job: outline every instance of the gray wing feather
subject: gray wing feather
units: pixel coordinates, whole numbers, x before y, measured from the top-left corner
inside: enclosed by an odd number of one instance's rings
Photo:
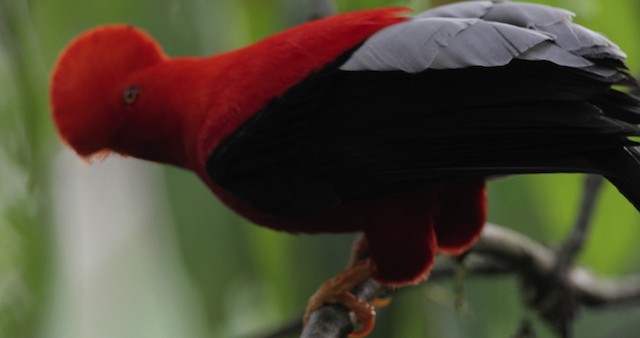
[[[340,69],[347,70],[382,70],[386,71],[399,70],[411,73],[419,72],[430,67],[441,51],[461,32],[472,26],[477,20],[464,19],[458,20],[431,19],[429,20],[416,20],[392,26],[379,32],[373,36],[360,48],[354,54]]]
[[[573,12],[537,4],[484,1],[470,1],[440,7],[423,13],[408,21],[382,30],[365,42],[340,69],[349,71],[366,70],[388,71],[397,70],[414,73],[430,69],[448,69],[475,66],[502,66],[515,59],[550,61],[559,65],[586,69],[595,74],[604,76],[611,74],[612,70],[594,66],[593,60],[606,58],[622,61],[627,57],[618,47],[603,36],[571,22]]]
[[[563,22],[570,22],[572,17],[576,15],[568,10],[530,3],[494,2],[482,19],[489,21],[503,22],[509,24],[527,28],[531,28],[544,27]]]
[[[561,47],[584,57],[608,57],[616,59],[623,59],[627,57],[616,45],[600,34],[573,23],[571,19],[575,16],[572,12],[562,9],[537,4],[523,3],[495,2],[481,18],[488,21],[502,22],[518,26],[546,32],[554,35],[554,42]],[[591,50],[597,50],[607,49],[606,53],[591,54]]]
[[[488,67],[505,65],[518,56],[549,39],[547,35],[504,24],[477,20],[473,24],[450,40],[447,46],[438,50],[426,51],[436,53],[436,57],[430,65],[422,64],[415,70],[420,71],[428,68],[435,69],[446,69],[461,68],[473,66],[483,66]],[[437,19],[423,19],[427,21]]]

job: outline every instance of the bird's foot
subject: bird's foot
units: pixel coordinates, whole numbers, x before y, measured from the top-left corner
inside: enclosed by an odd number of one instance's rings
[[[309,300],[304,319],[305,326],[312,313],[321,307],[328,304],[339,304],[344,306],[350,310],[354,315],[357,322],[361,327],[349,335],[350,338],[366,337],[373,329],[375,322],[375,313],[374,306],[370,303],[357,298],[351,291],[355,286],[372,277],[371,261],[367,259],[351,265],[348,269],[343,271],[335,277],[323,283],[313,296]]]

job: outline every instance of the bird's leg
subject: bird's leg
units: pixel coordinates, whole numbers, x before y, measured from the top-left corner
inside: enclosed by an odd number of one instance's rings
[[[349,338],[365,337],[373,330],[375,322],[375,307],[380,307],[387,306],[390,302],[390,298],[376,298],[369,302],[357,298],[351,291],[355,287],[373,276],[372,262],[369,257],[370,253],[369,246],[365,235],[361,234],[354,242],[351,257],[347,269],[343,271],[335,277],[323,283],[315,294],[310,298],[303,322],[306,324],[311,314],[319,308],[327,304],[339,304],[344,306],[353,312],[356,320],[361,327],[359,330],[349,334]]]
[[[318,290],[309,300],[304,319],[305,326],[311,314],[322,306],[329,304],[339,304],[344,306],[351,310],[355,316],[356,320],[361,326],[359,330],[350,334],[350,337],[365,337],[372,331],[375,321],[375,313],[373,305],[366,301],[357,298],[351,291],[357,285],[372,277],[371,260],[367,258],[368,259],[358,260],[335,277],[322,284]]]
[[[353,266],[362,261],[370,257],[370,251],[368,243],[364,234],[360,234],[353,243],[351,255],[349,263],[349,267]]]
[[[369,260],[370,252],[368,243],[364,234],[360,234],[353,244],[352,251],[349,263],[349,267],[353,266],[366,260]],[[391,296],[381,297],[382,298],[377,297],[373,299],[370,303],[373,307],[381,308],[389,305],[391,301]]]
[[[368,334],[373,328],[375,316],[373,302],[366,302],[355,297],[351,290],[356,286],[371,278],[384,285],[395,286],[414,284],[423,280],[431,267],[437,246],[433,222],[430,212],[434,209],[433,202],[433,193],[429,191],[393,195],[364,202],[354,207],[358,221],[362,224],[364,234],[354,244],[349,267],[334,278],[324,283],[309,301],[305,318],[308,319],[315,310],[326,304],[340,304],[352,311],[361,327],[358,331],[349,336],[354,337],[362,337]],[[377,304],[389,303],[383,300]],[[393,231],[389,231],[389,226],[393,226]]]

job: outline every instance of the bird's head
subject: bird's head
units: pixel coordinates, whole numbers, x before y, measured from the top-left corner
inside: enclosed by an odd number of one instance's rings
[[[157,43],[145,33],[133,27],[125,25],[111,25],[97,28],[84,33],[69,44],[61,54],[52,75],[50,91],[50,101],[53,119],[63,140],[68,144],[81,156],[86,158],[108,150],[113,138],[125,124],[139,95],[143,95],[139,87],[130,81],[132,75],[163,60],[165,55]]]

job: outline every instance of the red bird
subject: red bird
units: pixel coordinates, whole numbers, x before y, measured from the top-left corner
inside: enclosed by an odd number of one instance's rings
[[[640,153],[629,137],[640,135],[640,103],[636,98],[615,89],[613,85],[636,86],[624,64],[625,54],[607,38],[571,22],[571,12],[535,4],[483,1],[473,1],[441,7],[408,19],[404,7],[347,13],[297,26],[244,48],[215,56],[169,58],[152,38],[132,26],[118,25],[99,27],[78,37],[63,51],[53,73],[50,92],[53,117],[63,140],[82,157],[111,152],[176,166],[195,172],[227,206],[259,225],[295,233],[363,231],[357,254],[367,253],[369,258],[355,264],[311,301],[311,309],[328,302],[341,302],[354,309],[367,328],[371,322],[368,306],[354,301],[348,287],[371,276],[386,285],[401,286],[426,279],[437,252],[461,254],[477,240],[487,215],[485,178],[510,174],[561,172],[599,173],[611,181],[636,207],[640,207]]]

